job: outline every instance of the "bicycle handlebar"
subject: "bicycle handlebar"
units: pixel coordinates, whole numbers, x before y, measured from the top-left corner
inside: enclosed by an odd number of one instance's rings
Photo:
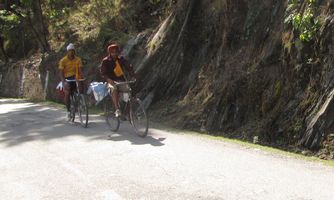
[[[85,79],[81,79],[73,80],[65,79],[66,82],[81,82],[87,80]]]
[[[131,84],[136,82],[136,80],[132,80],[130,81],[118,82],[114,81],[115,85],[117,86],[118,85],[122,85]]]

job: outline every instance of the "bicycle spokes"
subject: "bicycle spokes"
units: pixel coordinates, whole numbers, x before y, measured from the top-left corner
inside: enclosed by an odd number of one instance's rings
[[[140,100],[138,99],[136,99],[131,102],[131,107],[130,112],[131,122],[136,132],[139,136],[144,137],[147,135],[148,129],[148,121],[147,117],[146,112]]]
[[[113,106],[112,107],[112,102],[110,97],[109,97],[105,99],[104,106],[104,111],[106,122],[110,130],[115,132],[116,131],[119,129],[120,121],[119,117],[116,117],[115,112],[115,110]]]
[[[69,121],[74,122],[76,114],[78,114],[78,115],[80,122],[81,125],[86,128],[88,125],[88,107],[86,101],[85,95],[81,94],[77,95],[79,94],[74,93],[74,94],[70,96],[70,114]]]
[[[88,108],[86,102],[85,96],[82,93],[78,98],[78,109],[80,120],[81,125],[86,128],[88,124]]]

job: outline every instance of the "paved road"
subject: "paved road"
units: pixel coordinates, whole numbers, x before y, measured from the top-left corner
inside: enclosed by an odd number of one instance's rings
[[[127,199],[191,199],[260,200],[330,200],[334,199],[334,169],[317,163],[312,163],[285,156],[273,154],[258,150],[190,134],[173,133],[155,129],[151,129],[148,138],[142,139],[131,133],[132,129],[125,123],[121,125],[121,132],[108,139],[108,131],[103,119],[98,116],[93,116],[88,128],[84,129],[79,124],[70,124],[65,122],[65,112],[58,109],[16,100],[0,99],[0,200],[6,200],[29,199],[33,200],[44,199],[88,199],[116,200]]]

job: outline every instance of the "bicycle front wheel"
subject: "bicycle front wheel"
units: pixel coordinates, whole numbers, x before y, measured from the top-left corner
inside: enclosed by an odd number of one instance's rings
[[[146,112],[142,103],[139,99],[132,99],[131,102],[130,115],[131,123],[133,126],[137,135],[138,135],[141,137],[146,137],[148,132],[148,121],[147,117]]]
[[[112,105],[112,101],[110,97],[111,96],[109,96],[105,98],[104,103],[104,113],[106,121],[106,122],[108,126],[111,131],[116,132],[119,128],[120,124],[120,120],[119,117],[116,117],[115,112],[115,110],[113,106]]]
[[[85,95],[81,94],[80,93],[79,100],[78,109],[80,122],[83,127],[87,128],[88,124],[88,108],[86,99]]]

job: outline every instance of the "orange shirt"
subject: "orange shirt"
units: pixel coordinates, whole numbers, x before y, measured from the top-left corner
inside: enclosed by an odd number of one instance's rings
[[[82,65],[81,58],[76,56],[75,57],[75,58],[71,60],[67,57],[69,56],[66,56],[62,58],[59,63],[59,69],[64,71],[64,76],[65,78],[73,76],[77,79],[79,78],[79,68],[83,66]]]
[[[114,74],[118,77],[120,77],[124,75],[123,71],[118,60],[117,59],[115,63],[116,65],[114,69]]]

